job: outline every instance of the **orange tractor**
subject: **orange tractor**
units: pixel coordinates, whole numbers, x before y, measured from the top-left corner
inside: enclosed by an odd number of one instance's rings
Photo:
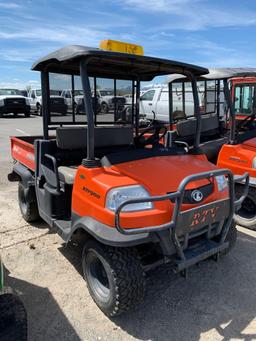
[[[209,73],[198,78],[198,88],[203,89],[204,114],[202,114],[202,121],[200,141],[200,147],[210,161],[214,163],[219,167],[224,167],[229,169],[235,174],[242,174],[247,171],[250,176],[248,194],[241,207],[235,215],[236,222],[240,225],[252,229],[256,229],[256,121],[255,94],[256,69],[250,68],[227,68],[223,69],[210,69]],[[173,138],[178,140],[182,140],[190,145],[193,138],[193,133],[195,130],[195,117],[187,117],[185,112],[181,119],[178,123]],[[170,87],[174,87],[181,82],[183,83],[189,81],[177,75],[169,77]],[[236,192],[238,196],[242,193],[244,184],[241,183],[236,185]],[[186,98],[185,89],[189,86],[183,86],[183,98]]]
[[[26,221],[32,221],[40,217],[48,223],[49,227],[56,230],[67,244],[78,232],[83,233],[86,238],[82,255],[83,274],[92,297],[101,310],[108,316],[115,316],[133,307],[143,299],[145,290],[145,273],[148,269],[167,262],[172,263],[175,270],[185,275],[189,267],[210,257],[217,259],[220,254],[225,254],[234,246],[236,239],[236,229],[232,219],[235,209],[239,208],[246,194],[246,186],[240,199],[235,199],[234,188],[235,181],[249,181],[246,174],[235,180],[231,170],[217,168],[200,152],[199,145],[201,118],[199,107],[196,78],[207,73],[207,69],[179,62],[135,54],[136,48],[132,48],[133,54],[123,52],[80,46],[69,46],[53,52],[35,63],[32,70],[41,71],[43,106],[43,136],[11,137],[12,153],[15,163],[8,180],[19,182],[18,196],[21,213]],[[195,101],[196,126],[193,147],[188,151],[184,145],[176,143],[165,147],[161,142],[168,130],[155,126],[152,134],[139,133],[140,81],[151,81],[155,76],[180,73],[191,79]],[[96,84],[98,76],[118,80],[130,80],[133,88],[132,120],[130,124],[104,122],[98,124],[93,107],[91,84]],[[82,85],[87,123],[52,120],[49,104],[49,79],[52,74],[80,75]]]

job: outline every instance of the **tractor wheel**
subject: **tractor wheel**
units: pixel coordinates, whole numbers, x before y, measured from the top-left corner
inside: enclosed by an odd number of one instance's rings
[[[242,204],[241,208],[236,212],[235,216],[235,220],[237,224],[241,226],[252,230],[256,230],[256,188],[252,187],[249,187],[248,195],[247,196]],[[243,187],[244,186],[240,185],[236,187],[236,192],[237,198],[241,196],[243,192]]]
[[[41,217],[39,217],[37,202],[36,199],[30,202],[27,199],[25,193],[25,188],[21,182],[19,182],[18,191],[18,198],[20,210],[23,217],[25,221],[30,222],[32,222],[37,220]]]
[[[27,341],[27,316],[26,311],[22,302],[19,297],[15,294],[9,289],[4,289],[4,292],[0,296],[0,332],[1,338],[0,336],[1,341]]]
[[[228,254],[234,247],[236,243],[237,239],[237,232],[236,225],[235,221],[232,221],[231,225],[226,237],[225,241],[228,241],[229,243],[229,244],[228,248],[224,250],[221,254],[224,255]]]
[[[133,308],[143,300],[145,291],[145,278],[141,263],[137,252],[135,248],[120,248],[105,246],[93,240],[89,240],[85,245],[83,250],[82,261],[83,271],[84,277],[87,282],[88,289],[93,299],[100,309],[108,316],[116,316]]]

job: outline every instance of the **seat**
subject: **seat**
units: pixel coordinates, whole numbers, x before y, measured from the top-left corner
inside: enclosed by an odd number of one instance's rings
[[[60,181],[69,185],[73,185],[77,170],[77,165],[81,163],[82,158],[85,157],[87,142],[87,127],[58,127],[56,130],[56,143],[58,150],[58,165],[59,163],[58,172]],[[99,150],[114,148],[118,150],[118,148],[128,146],[133,142],[133,132],[132,127],[111,127],[95,127],[95,147]]]
[[[69,185],[73,185],[77,170],[78,166],[59,166],[58,168],[58,172],[60,181],[64,182],[64,183]]]
[[[122,127],[116,126],[118,127],[109,126],[111,127],[95,127],[95,147],[98,148],[129,145],[133,142],[133,130],[131,126]],[[56,130],[56,143],[58,148],[64,150],[74,150],[85,149],[87,145],[87,127],[58,127]]]

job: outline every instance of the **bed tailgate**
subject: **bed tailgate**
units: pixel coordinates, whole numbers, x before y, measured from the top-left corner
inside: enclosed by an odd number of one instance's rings
[[[11,154],[14,160],[18,161],[19,162],[28,168],[33,171],[35,171],[35,155],[34,144],[23,140],[22,138],[16,137],[10,137],[11,143]]]

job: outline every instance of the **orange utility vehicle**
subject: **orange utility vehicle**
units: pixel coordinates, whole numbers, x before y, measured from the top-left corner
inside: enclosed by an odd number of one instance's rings
[[[234,104],[234,109],[237,120],[241,120],[250,115],[256,112],[256,76],[245,77],[237,77],[230,79],[230,82],[232,101]],[[256,69],[248,69],[252,71]]]
[[[175,61],[81,46],[68,46],[52,53],[41,59],[33,65],[33,70],[41,71],[43,102],[43,119],[44,135],[40,137],[11,137],[12,155],[15,161],[12,172],[9,176],[9,181],[19,181],[19,202],[22,215],[27,222],[42,217],[67,243],[78,231],[83,232],[86,238],[82,256],[83,271],[91,296],[102,311],[109,316],[114,316],[128,310],[143,299],[145,288],[145,271],[164,262],[172,262],[176,271],[185,274],[188,267],[207,258],[226,253],[234,246],[236,239],[236,230],[233,220],[234,211],[242,202],[244,195],[235,201],[234,192],[234,177],[228,169],[219,169],[208,161],[199,149],[201,117],[199,111],[196,78],[209,71],[203,68]],[[195,100],[196,126],[193,148],[188,152],[185,147],[174,143],[168,148],[159,142],[161,138],[160,130],[156,127],[153,134],[145,138],[144,133],[139,134],[139,115],[140,81],[151,81],[155,76],[166,75],[172,73],[181,73],[191,78]],[[100,77],[131,81],[136,101],[132,115],[132,124],[98,124],[94,114],[89,77],[95,78]],[[87,124],[74,126],[76,122],[51,122],[49,106],[49,77],[50,73],[80,75],[83,88],[85,108],[87,115]],[[248,176],[240,176],[240,181],[248,181]],[[56,132],[49,137],[49,130]]]
[[[256,79],[256,69],[252,68],[218,68],[216,69],[209,69],[209,74],[198,77],[198,88],[202,87],[202,83],[204,83],[204,106],[205,112],[202,116],[202,121],[200,141],[200,147],[210,161],[214,163],[219,167],[224,167],[229,169],[235,174],[239,175],[248,172],[250,176],[248,194],[241,207],[237,212],[235,216],[235,221],[240,225],[252,229],[256,229],[256,126],[255,115],[256,117],[255,102],[254,85],[250,85],[248,90],[245,85]],[[193,117],[187,117],[185,112],[176,127],[176,130],[172,138],[185,141],[188,145],[192,143],[196,119]],[[188,82],[185,78],[177,75],[169,77],[170,86],[173,87],[175,83]],[[236,184],[236,192],[239,196],[243,190],[243,183]],[[185,92],[186,86],[183,86],[183,98],[186,98]],[[236,84],[243,84],[241,87]]]

